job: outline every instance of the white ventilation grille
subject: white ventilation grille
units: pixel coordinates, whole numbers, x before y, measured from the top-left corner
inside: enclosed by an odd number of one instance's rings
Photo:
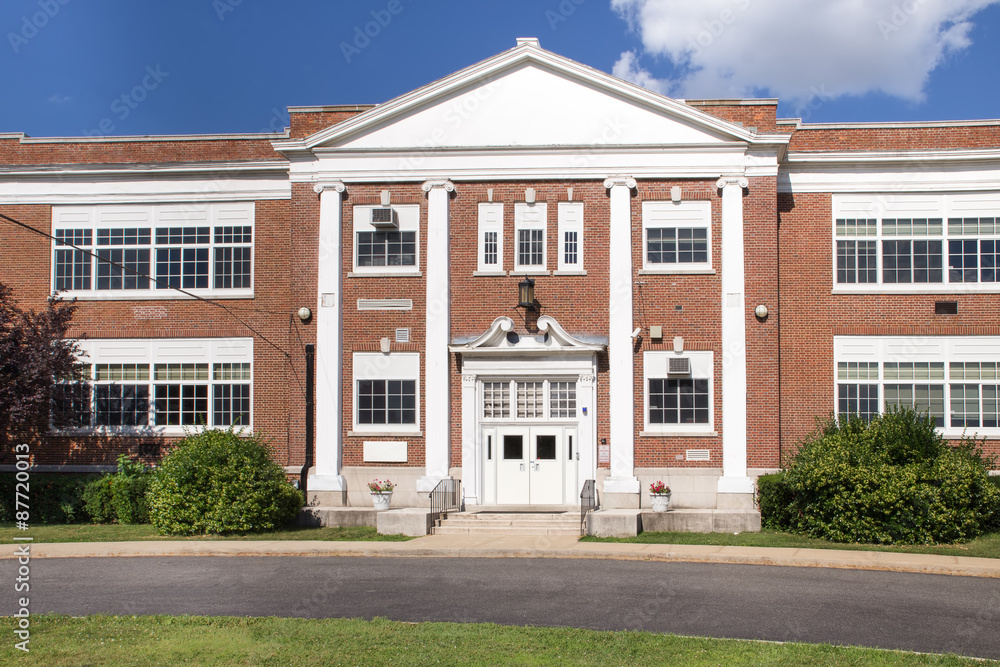
[[[397,328],[395,331],[395,342],[400,343],[408,343],[410,340],[410,328]]]
[[[394,228],[397,227],[397,217],[395,211],[390,207],[380,207],[372,209],[371,225],[381,228],[390,227]]]
[[[710,461],[710,450],[706,449],[690,449],[686,451],[686,461]]]
[[[691,370],[690,359],[686,357],[675,357],[668,357],[668,375],[673,376],[685,376],[691,374]]]

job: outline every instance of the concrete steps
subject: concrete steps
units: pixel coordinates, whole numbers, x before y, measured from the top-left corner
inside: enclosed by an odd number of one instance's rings
[[[570,512],[561,513],[475,512],[450,513],[433,528],[433,533],[437,535],[552,535],[577,536],[581,535],[579,514]]]

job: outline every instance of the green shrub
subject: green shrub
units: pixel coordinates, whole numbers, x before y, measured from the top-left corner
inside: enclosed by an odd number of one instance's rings
[[[83,499],[83,491],[88,482],[93,479],[94,475],[78,474],[28,472],[28,501],[21,497],[21,503],[27,502],[29,515],[28,524],[57,524],[81,522],[86,520]],[[0,522],[15,522],[15,495],[17,491],[24,493],[24,487],[17,488],[16,472],[0,474]],[[23,506],[19,511],[24,511]]]
[[[85,487],[82,496],[85,510],[91,521],[95,523],[112,523],[116,517],[113,501],[112,483],[113,475],[104,475],[89,482]]]
[[[260,436],[241,437],[231,429],[227,431],[209,430],[188,436],[165,458],[153,478],[149,492],[151,521],[161,534],[247,533],[267,531],[292,521],[303,505],[302,494],[287,482],[283,469],[271,459],[266,445]]]
[[[936,432],[933,422],[907,408],[878,416],[868,423],[854,417],[845,422],[830,421],[804,440],[785,473],[784,482],[792,496],[787,517],[789,530],[835,541],[886,544],[923,544],[967,541],[992,528],[1000,516],[1000,492],[988,479],[988,471],[996,462],[984,456],[978,443],[967,439],[952,447]]]
[[[116,517],[119,523],[126,524],[144,524],[150,522],[148,497],[147,493],[152,479],[152,468],[138,461],[134,461],[125,455],[118,455],[118,471],[111,479],[112,501]]]
[[[792,506],[794,497],[785,480],[785,476],[783,472],[760,476],[757,481],[757,498],[763,527],[781,530],[785,530],[789,528],[794,511]]]

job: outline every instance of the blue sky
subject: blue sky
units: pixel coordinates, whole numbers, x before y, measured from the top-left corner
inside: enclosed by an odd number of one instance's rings
[[[142,2],[123,0],[5,0],[0,8],[0,79],[5,95],[0,111],[0,132],[24,132],[32,136],[124,135],[271,131],[285,127],[287,105],[380,103],[509,48],[519,36],[539,37],[544,48],[676,97],[780,96],[779,115],[819,122],[934,120],[1000,118],[1000,88],[995,67],[1000,60],[1000,0],[610,0],[185,0]]]

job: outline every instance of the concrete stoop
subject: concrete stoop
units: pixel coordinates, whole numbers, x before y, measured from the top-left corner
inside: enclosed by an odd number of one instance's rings
[[[371,507],[307,506],[302,509],[298,516],[297,524],[301,526],[318,527],[376,526],[378,511]]]
[[[643,532],[697,532],[701,533],[722,532],[759,532],[761,528],[760,511],[748,509],[676,509],[661,513],[644,510],[613,509],[615,510],[599,510],[588,514],[587,534],[602,537],[631,537]]]
[[[450,514],[431,530],[436,535],[460,535],[464,534],[479,535],[554,535],[577,536],[581,535],[579,512],[551,513],[519,513],[461,512]]]

